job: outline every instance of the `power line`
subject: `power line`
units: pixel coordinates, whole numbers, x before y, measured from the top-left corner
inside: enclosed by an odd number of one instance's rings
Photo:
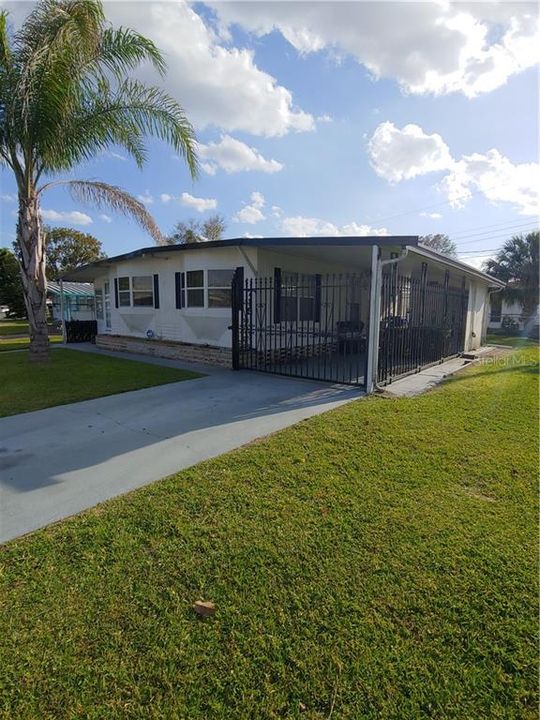
[[[505,228],[495,228],[481,232],[467,234],[463,233],[460,237],[455,235],[451,235],[451,239],[459,241],[480,236],[491,236],[494,234],[504,233],[508,236],[512,233],[521,231],[522,232],[527,229],[538,226],[538,221],[529,221],[526,223]]]
[[[516,220],[506,221],[489,225],[484,225],[478,226],[464,230],[459,231],[452,236],[454,237],[466,234],[472,233],[477,230],[481,231],[484,230],[487,232],[489,228],[500,229],[506,229],[509,225],[510,227],[515,226],[518,224]],[[539,224],[539,219],[533,220],[523,220],[523,222],[520,221],[519,224],[528,224],[530,223]]]
[[[464,200],[495,188],[508,187],[509,183],[504,184],[497,184],[490,187],[467,192],[460,196],[452,198],[452,200],[443,201],[429,205],[382,218],[367,218],[366,221],[371,224],[376,223],[385,222],[388,220],[407,215],[424,211],[433,208],[449,204],[460,200]]]
[[[507,233],[502,233],[500,234],[495,234],[488,237],[479,238],[464,242],[456,243],[459,245],[469,245],[477,242],[497,240],[508,240],[509,238]]]
[[[477,250],[459,251],[458,249],[458,254],[461,255],[469,255],[467,254],[476,255],[481,255],[499,252],[500,248],[496,248],[494,249],[485,249]]]

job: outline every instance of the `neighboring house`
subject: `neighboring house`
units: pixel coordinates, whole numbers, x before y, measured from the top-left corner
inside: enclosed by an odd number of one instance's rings
[[[490,296],[490,307],[488,325],[488,330],[505,330],[509,332],[526,333],[539,324],[540,320],[540,305],[537,309],[535,317],[527,319],[523,317],[523,310],[521,304],[517,301],[510,302],[505,299],[498,293],[495,293]]]
[[[94,305],[94,288],[92,283],[80,282],[67,282],[63,281],[62,285],[64,321],[81,320],[95,320]],[[62,314],[61,287],[60,283],[53,281],[47,281],[47,303],[50,309],[52,320],[61,322],[62,318]]]
[[[505,286],[502,282],[459,261],[418,245],[417,236],[282,238],[240,239],[146,248],[99,261],[65,274],[66,280],[94,282],[99,345],[247,368],[288,375],[361,385],[370,391],[375,383],[387,383],[399,376],[451,356],[479,348],[486,331],[490,291]]]

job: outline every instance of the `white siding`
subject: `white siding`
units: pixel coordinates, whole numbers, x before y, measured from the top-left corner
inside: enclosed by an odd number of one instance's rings
[[[147,332],[151,331],[155,338],[174,341],[230,347],[232,334],[228,328],[231,322],[231,308],[189,308],[175,309],[175,273],[193,270],[224,269],[233,269],[244,265],[246,278],[252,274],[249,266],[238,248],[228,248],[191,250],[164,255],[143,257],[119,263],[95,279],[95,288],[103,288],[104,280],[109,280],[111,296],[111,330],[107,331],[104,320],[98,320],[98,332],[147,338]],[[115,307],[114,278],[128,276],[155,275],[159,275],[160,308],[144,307]],[[249,248],[246,253],[251,263],[256,267],[256,250]]]

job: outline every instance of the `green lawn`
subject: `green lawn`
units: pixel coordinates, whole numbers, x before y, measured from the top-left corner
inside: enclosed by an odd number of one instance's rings
[[[524,719],[537,717],[537,372],[538,350],[526,349],[510,359],[473,366],[428,394],[412,399],[365,399],[296,425],[265,440],[196,467],[5,546],[2,556],[0,654],[0,717],[21,720],[37,718],[231,720],[308,719],[313,720]],[[216,616],[202,620],[190,608],[197,598],[216,602]]]
[[[531,339],[521,336],[505,336],[493,334],[488,334],[486,340],[486,344],[491,345],[502,345],[519,348],[524,347],[533,347],[539,345],[538,340]]]
[[[28,322],[24,320],[0,319],[0,336],[7,335],[14,335],[26,333],[28,332]]]
[[[25,337],[15,337],[5,336],[0,338],[0,352],[15,350],[26,350],[29,346],[29,338]],[[48,340],[52,343],[61,343],[63,339],[61,335],[50,335]]]
[[[66,349],[52,349],[50,362],[40,365],[30,363],[27,353],[12,352],[0,353],[0,375],[2,386],[0,394],[0,417],[132,390],[199,377],[199,374],[188,371]]]

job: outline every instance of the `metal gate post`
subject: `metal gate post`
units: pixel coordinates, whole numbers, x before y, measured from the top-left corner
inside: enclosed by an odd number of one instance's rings
[[[234,273],[231,286],[231,300],[232,322],[231,326],[232,334],[232,364],[233,370],[240,370],[240,351],[239,316],[242,308],[244,289],[244,271],[243,267],[237,267]]]

